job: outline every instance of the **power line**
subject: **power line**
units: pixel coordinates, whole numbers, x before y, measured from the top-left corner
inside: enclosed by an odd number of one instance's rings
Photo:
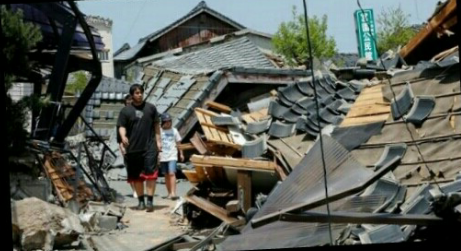
[[[139,17],[141,12],[144,8],[146,3],[147,3],[147,0],[144,0],[142,5],[137,14],[129,29],[127,34],[123,40],[124,41],[126,41],[129,36],[131,33],[131,32]]]
[[[312,53],[311,42],[309,34],[308,19],[306,3],[306,0],[303,0],[304,9],[304,13],[306,33],[308,46],[309,56],[310,67],[312,76],[312,80],[314,92],[314,97],[316,106],[317,124],[318,127],[321,128],[320,123],[320,108],[318,99],[318,95],[315,80],[315,76],[313,66],[313,58]],[[331,225],[331,220],[330,216],[331,216],[329,204],[329,200],[327,180],[327,175],[325,159],[323,143],[323,138],[321,130],[319,133],[319,138],[321,155],[323,168],[323,172],[324,184],[325,194],[327,202],[326,204],[328,217],[328,221],[329,237],[330,245],[333,246],[333,241]]]

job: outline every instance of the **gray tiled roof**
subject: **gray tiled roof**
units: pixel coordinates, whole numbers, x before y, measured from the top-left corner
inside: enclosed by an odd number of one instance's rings
[[[183,23],[189,19],[204,12],[209,14],[219,19],[224,22],[236,27],[236,29],[245,29],[245,26],[242,25],[225,16],[214,10],[210,8],[206,5],[205,1],[202,1],[188,13],[174,22],[167,26],[150,34],[147,36],[140,39],[137,45],[125,51],[114,57],[115,61],[121,60],[120,61],[133,59],[136,55],[145,45],[149,41],[154,40],[161,36],[175,27]]]
[[[203,72],[210,72],[219,69],[230,67],[243,67],[266,68],[275,68],[259,49],[246,37],[241,38],[209,48],[175,57],[165,59],[154,62],[152,65],[178,72],[193,74]]]
[[[131,48],[122,52],[114,57],[114,60],[117,61],[129,60],[136,56],[137,53],[140,52],[146,43],[145,39],[144,41],[140,41],[138,44]]]

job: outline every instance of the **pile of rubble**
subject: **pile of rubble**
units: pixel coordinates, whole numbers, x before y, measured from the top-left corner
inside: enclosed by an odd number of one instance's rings
[[[77,158],[72,151],[52,147],[47,143],[39,141],[31,141],[29,147],[29,158],[22,158],[22,165],[28,168],[21,173],[10,173],[10,191],[12,200],[11,205],[13,228],[13,239],[15,246],[25,250],[54,250],[58,248],[81,248],[91,250],[91,245],[85,240],[88,235],[97,234],[127,227],[120,221],[125,212],[125,207],[119,204],[113,203],[115,197],[112,190],[108,185],[100,167],[85,142],[79,142],[80,146],[72,149],[81,151],[86,150],[85,154],[79,152]]]

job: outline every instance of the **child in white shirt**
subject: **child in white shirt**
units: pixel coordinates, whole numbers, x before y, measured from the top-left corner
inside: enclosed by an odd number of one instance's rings
[[[168,196],[164,197],[170,199],[175,200],[179,198],[176,194],[176,171],[178,159],[178,151],[179,153],[179,159],[181,162],[185,160],[184,159],[183,151],[178,148],[181,141],[182,140],[180,135],[176,128],[172,127],[172,117],[167,113],[161,114],[161,132],[162,148],[162,152],[160,152],[160,167],[165,177],[166,188],[168,192]]]

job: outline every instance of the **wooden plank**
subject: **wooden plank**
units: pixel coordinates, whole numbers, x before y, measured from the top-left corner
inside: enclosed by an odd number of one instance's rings
[[[217,126],[213,124],[211,124],[207,122],[200,122],[200,123],[202,127],[204,126],[215,129],[222,132],[227,132],[230,131],[226,128]]]
[[[251,114],[244,114],[246,115],[242,115],[242,119],[247,123],[252,123],[256,121],[252,116],[251,118]]]
[[[230,217],[229,218],[227,210],[218,206],[215,204],[200,197],[193,195],[188,195],[190,196],[185,196],[185,200],[191,203],[219,219],[228,224],[233,224],[238,221],[240,221],[236,218]]]
[[[195,107],[195,111],[198,112],[199,112],[205,115],[212,116],[218,116],[219,114],[213,112],[202,108],[197,107],[196,109]]]
[[[195,164],[206,164],[216,166],[220,166],[241,167],[245,167],[258,169],[274,171],[276,164],[270,161],[262,161],[247,159],[241,159],[225,157],[211,156],[196,155],[192,155],[190,161]]]
[[[391,110],[390,106],[379,105],[375,104],[376,105],[371,105],[359,107],[352,107],[350,111],[348,112],[346,117],[358,117],[367,115],[378,114],[389,113],[392,111]]]
[[[205,121],[207,124],[212,126],[208,126],[208,127],[212,135],[212,139],[215,140],[221,140],[220,136],[219,135],[218,131],[214,126],[211,120],[211,118],[210,116],[205,114],[204,117]]]
[[[278,164],[277,166],[276,164],[275,169],[279,176],[281,181],[284,181],[285,180],[287,176],[280,166]]]
[[[205,126],[202,126],[202,128],[206,138],[208,139],[212,139],[213,137],[213,136],[209,128]],[[206,122],[204,117],[203,114],[196,112],[196,115],[199,121],[199,123],[204,123]]]
[[[232,143],[230,143],[224,142],[220,140],[216,140],[210,139],[211,140],[207,140],[210,141],[212,143],[219,145],[228,146],[236,149],[239,150],[243,147],[242,146]]]
[[[389,115],[390,114],[383,114],[379,115],[370,116],[351,118],[347,118],[341,123],[340,127],[343,127],[356,125],[360,125],[372,123],[380,121],[384,121],[388,119]]]
[[[276,169],[273,170],[263,169],[249,167],[245,167],[227,166],[223,166],[224,169],[230,169],[238,171],[239,170],[255,172],[265,172],[269,173],[274,174],[276,173]]]
[[[246,211],[251,207],[252,203],[252,186],[251,179],[252,175],[251,172],[242,170],[238,170],[237,177],[238,192],[237,192],[240,205],[244,212],[248,212]]]
[[[360,94],[359,97],[365,95],[369,95],[378,93],[382,93],[382,86],[380,85],[381,86],[377,86],[380,88],[375,88],[375,86],[373,87],[363,89]]]
[[[202,180],[200,180],[196,171],[197,170],[182,170],[183,173],[186,177],[190,183],[198,183]]]
[[[212,101],[206,101],[205,104],[206,105],[211,108],[215,109],[215,110],[229,114],[233,111],[232,110],[229,106]]]
[[[417,34],[400,50],[399,54],[404,58],[405,58],[416,48],[430,35],[441,25],[448,19],[449,15],[455,11],[457,6],[456,5],[456,0],[450,0],[444,8],[437,14],[433,17],[431,19],[422,30]]]
[[[357,102],[365,101],[366,100],[379,100],[380,102],[382,101],[384,96],[383,97],[383,93],[371,93],[373,94],[362,95],[364,96],[359,96],[356,101]]]
[[[193,150],[196,148],[191,144],[193,143],[182,143],[184,144],[179,144],[178,147],[180,150]]]
[[[203,181],[207,180],[207,177],[204,170],[202,166],[195,166],[195,169],[199,182],[203,182]]]
[[[453,26],[457,24],[457,15],[453,15],[455,16],[452,16],[449,20],[445,22],[442,26],[443,29],[449,29]]]
[[[390,107],[390,102],[389,102],[382,100],[365,100],[363,101],[355,102],[351,109],[354,108],[359,107],[363,107],[365,106],[377,104],[378,105],[389,105]]]

